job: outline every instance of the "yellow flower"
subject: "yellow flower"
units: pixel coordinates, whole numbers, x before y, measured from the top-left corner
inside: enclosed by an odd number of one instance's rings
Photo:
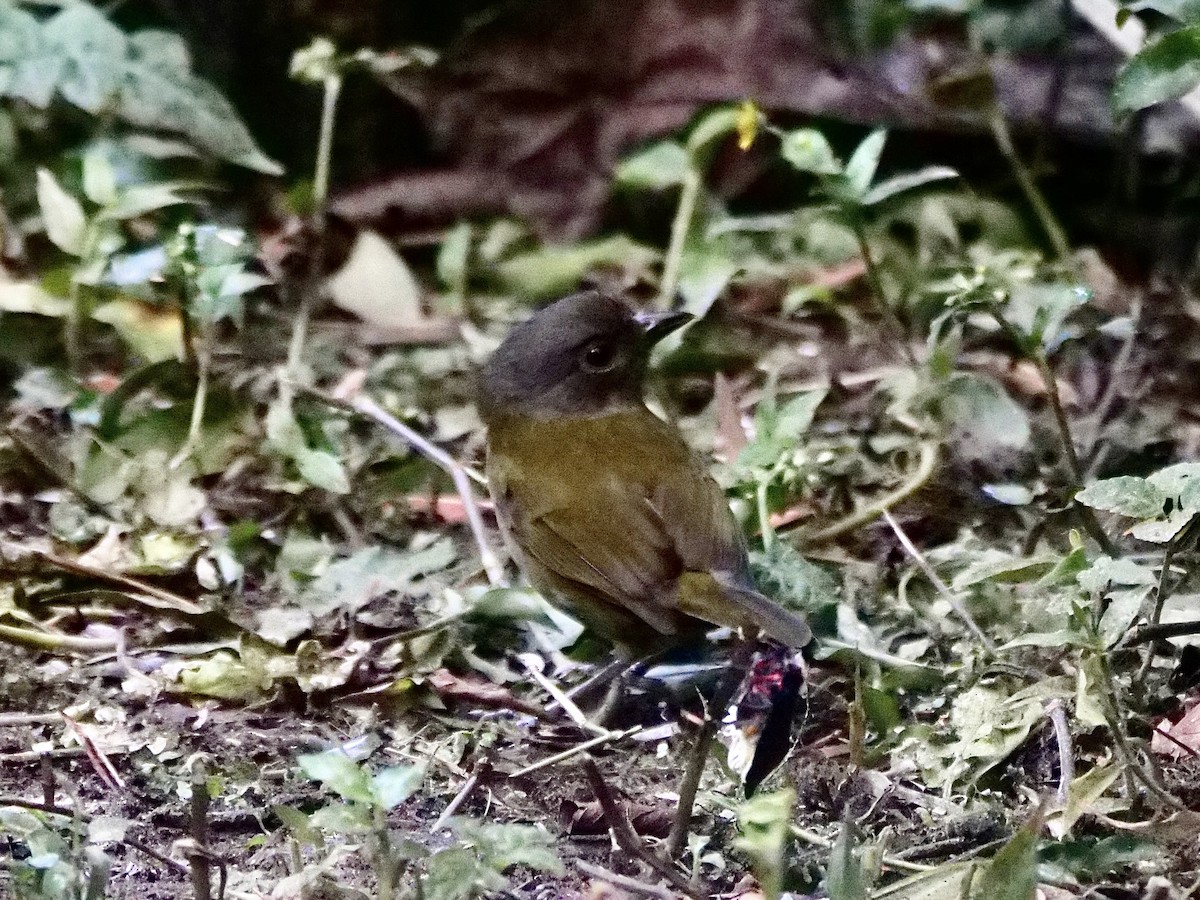
[[[739,150],[747,150],[752,145],[757,135],[758,127],[761,114],[754,101],[747,99],[741,103],[738,109],[736,123]]]

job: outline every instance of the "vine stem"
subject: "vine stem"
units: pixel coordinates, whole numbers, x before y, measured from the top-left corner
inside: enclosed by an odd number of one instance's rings
[[[663,271],[657,302],[657,309],[670,309],[678,286],[682,257],[702,187],[701,173],[693,165],[689,165],[682,184],[679,200],[671,228],[670,240],[664,260]]]

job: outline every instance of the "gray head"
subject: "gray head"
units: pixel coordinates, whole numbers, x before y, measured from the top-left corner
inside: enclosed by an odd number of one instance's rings
[[[568,296],[541,310],[512,330],[483,370],[480,384],[479,407],[486,421],[508,413],[543,418],[592,415],[641,403],[642,382],[650,350],[658,340],[690,321],[688,313],[640,313],[616,299],[594,290]]]

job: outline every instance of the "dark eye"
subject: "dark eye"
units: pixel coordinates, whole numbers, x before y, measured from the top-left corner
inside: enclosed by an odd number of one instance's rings
[[[616,346],[610,341],[594,341],[584,349],[581,361],[584,369],[591,372],[603,372],[612,368],[616,359]]]

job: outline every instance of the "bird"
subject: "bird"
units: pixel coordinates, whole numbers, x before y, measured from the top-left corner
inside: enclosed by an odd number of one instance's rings
[[[516,561],[535,588],[621,652],[634,658],[701,641],[714,627],[726,627],[765,637],[789,648],[802,648],[812,637],[805,620],[757,591],[751,576],[745,539],[725,497],[701,457],[688,446],[677,428],[655,415],[645,404],[643,390],[651,349],[663,338],[693,320],[689,313],[639,310],[608,292],[587,289],[549,304],[512,329],[482,369],[477,405],[487,430],[485,471],[500,528]]]

